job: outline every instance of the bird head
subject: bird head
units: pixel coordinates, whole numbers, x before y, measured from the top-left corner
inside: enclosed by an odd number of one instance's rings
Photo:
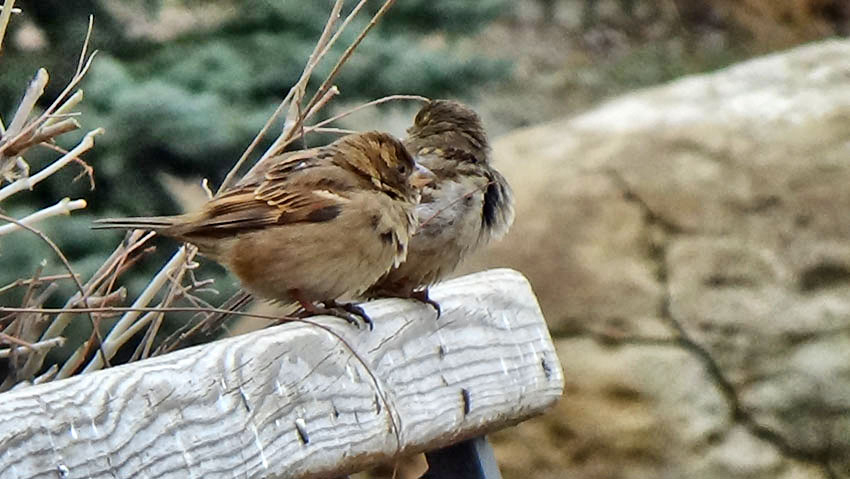
[[[431,148],[464,150],[475,156],[477,162],[488,163],[490,147],[481,119],[475,111],[463,104],[452,100],[431,100],[422,107],[415,117],[414,124],[407,131],[408,137],[404,142],[412,152],[418,153],[420,148],[426,145]]]
[[[387,133],[373,131],[371,132],[348,135],[335,142],[338,151],[342,152],[349,167],[366,179],[376,188],[392,196],[417,201],[421,188],[433,182],[435,177],[428,169],[418,165],[400,140]]]

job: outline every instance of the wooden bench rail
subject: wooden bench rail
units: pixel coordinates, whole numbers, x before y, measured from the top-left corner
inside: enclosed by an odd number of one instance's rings
[[[524,276],[504,268],[462,277],[434,287],[431,296],[442,305],[443,314],[438,320],[432,307],[412,300],[385,299],[368,303],[364,307],[375,323],[374,331],[359,330],[336,318],[313,318],[339,337],[315,325],[291,323],[64,380],[0,394],[0,478],[56,478],[105,479],[334,477],[391,460],[396,455],[427,451],[505,427],[542,412],[559,398],[564,387],[563,373],[534,294]]]

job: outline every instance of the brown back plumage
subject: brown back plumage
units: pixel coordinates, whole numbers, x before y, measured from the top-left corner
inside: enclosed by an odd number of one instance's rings
[[[338,215],[350,192],[375,189],[394,197],[413,201],[418,193],[408,180],[415,166],[414,161],[399,139],[380,131],[345,136],[326,146],[287,153],[271,159],[233,187],[207,202],[199,211],[179,216],[108,219],[96,220],[94,228],[133,228],[158,230],[161,234],[193,242],[203,238],[218,238],[275,225],[329,221]]]
[[[422,149],[456,150],[469,157],[468,159],[483,163],[489,163],[490,153],[490,146],[481,120],[477,113],[461,103],[451,100],[432,100],[422,107],[415,117],[414,124],[407,130],[408,136],[405,140],[405,146],[415,154],[419,154]]]

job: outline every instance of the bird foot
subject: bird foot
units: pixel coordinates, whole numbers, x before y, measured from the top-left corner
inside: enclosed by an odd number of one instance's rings
[[[429,297],[429,293],[428,289],[424,289],[415,291],[410,294],[410,298],[414,299],[419,301],[431,305],[435,309],[437,314],[436,318],[439,319],[441,315],[441,308],[439,304],[434,300]]]
[[[366,325],[370,331],[374,329],[374,323],[362,307],[354,303],[337,303],[334,301],[325,302],[325,307],[331,310],[339,311],[337,312],[341,314],[334,314],[335,316],[340,317],[359,328],[360,328],[361,322]]]
[[[373,322],[363,309],[362,307],[352,303],[337,303],[334,301],[325,301],[322,306],[307,302],[301,303],[302,310],[295,314],[299,317],[303,318],[316,315],[328,315],[338,317],[345,320],[359,329],[361,328],[361,324],[365,324],[370,331],[374,329]]]

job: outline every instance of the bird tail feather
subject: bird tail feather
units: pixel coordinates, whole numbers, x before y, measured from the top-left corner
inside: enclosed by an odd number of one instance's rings
[[[160,230],[172,227],[175,223],[174,217],[170,216],[159,216],[155,217],[140,217],[118,218],[108,218],[95,220],[92,225],[92,229],[131,229],[154,230]]]

